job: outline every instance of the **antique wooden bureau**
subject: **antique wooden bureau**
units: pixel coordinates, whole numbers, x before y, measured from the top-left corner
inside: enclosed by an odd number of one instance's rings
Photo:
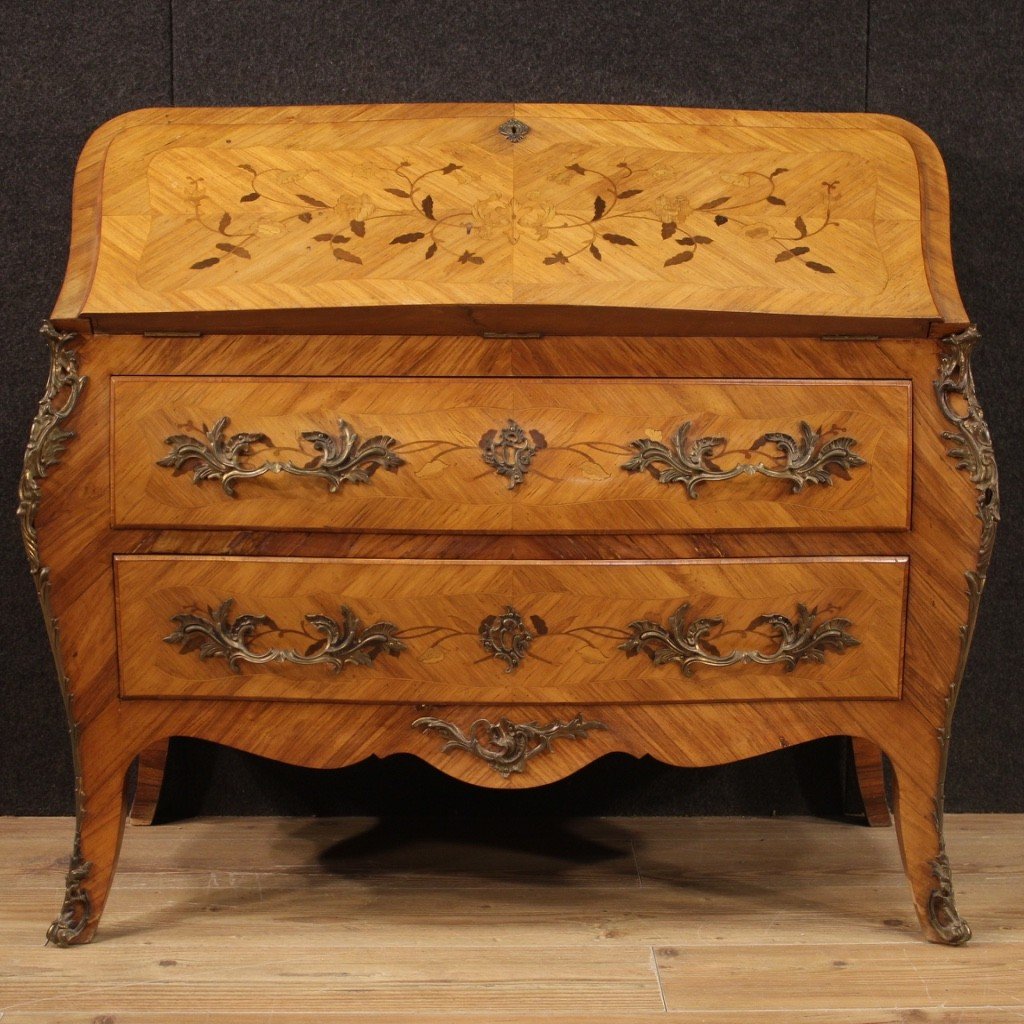
[[[328,768],[403,751],[478,786],[517,787],[549,783],[614,750],[688,766],[729,762],[827,735],[854,736],[868,756],[884,751],[894,768],[899,845],[925,937],[956,945],[971,935],[957,911],[941,829],[949,729],[999,519],[996,466],[968,362],[978,336],[961,306],[951,265],[946,177],[934,144],[910,123],[883,116],[503,104],[134,111],[99,128],[77,168],[69,270],[45,335],[52,367],[27,450],[18,512],[66,703],[77,772],[77,826],[64,903],[48,937],[61,946],[93,938],[111,885],[126,814],[126,774],[137,757],[157,779],[168,736],[200,737],[296,764]]]

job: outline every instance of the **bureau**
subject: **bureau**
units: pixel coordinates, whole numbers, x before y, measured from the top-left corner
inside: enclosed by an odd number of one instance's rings
[[[867,760],[886,754],[893,768],[900,849],[924,936],[957,945],[971,936],[957,909],[942,834],[943,784],[951,724],[999,517],[996,465],[969,364],[978,335],[963,310],[952,271],[946,178],[936,147],[912,124],[882,116],[503,104],[136,111],[102,126],[85,147],[76,172],[69,271],[44,335],[52,363],[26,454],[17,510],[66,705],[77,778],[77,823],[63,906],[47,936],[59,946],[91,940],[113,879],[126,813],[126,774],[141,759],[140,784],[157,786],[168,736],[195,736],[300,765],[325,768],[404,751],[477,786],[516,787],[549,783],[614,750],[693,767],[737,760],[827,735],[853,736]]]

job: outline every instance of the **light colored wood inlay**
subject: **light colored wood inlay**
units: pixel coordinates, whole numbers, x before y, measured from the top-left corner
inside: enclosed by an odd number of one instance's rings
[[[342,530],[371,529],[476,532],[639,532],[747,529],[905,529],[909,524],[910,382],[624,381],[534,381],[323,378],[319,379],[157,378],[115,377],[113,381],[113,518],[117,526],[223,527]],[[157,463],[175,450],[168,437],[192,437],[209,449],[208,430],[227,415],[224,438],[240,432],[265,434],[278,448],[259,442],[241,464],[249,468],[273,460],[305,466],[317,455],[303,431],[338,434],[341,418],[363,439],[390,434],[402,467],[375,471],[367,483],[344,483],[330,494],[323,479],[277,473],[238,482],[232,498],[215,478],[194,482],[195,459],[179,474]],[[682,448],[686,456],[701,437],[721,437],[703,461],[727,471],[737,466],[785,469],[786,449],[765,435],[787,434],[799,450],[817,453],[842,437],[854,440],[850,450],[864,465],[823,467],[825,481],[774,479],[756,473],[697,484],[692,498],[683,483],[661,484],[656,473],[671,467],[662,462],[645,471],[629,472],[623,467],[638,453],[632,442],[647,438],[677,455],[676,434],[686,421],[691,424]],[[514,420],[526,434],[525,443],[536,449],[522,483],[514,487],[483,461],[481,442]],[[816,434],[813,443],[804,434],[804,424]]]
[[[295,330],[322,311],[320,330],[341,310],[382,309],[398,323],[415,306],[455,323],[463,309],[477,309],[482,324],[509,308],[549,307],[667,312],[668,333],[691,332],[702,314],[754,328],[759,316],[881,325],[884,334],[901,321],[916,335],[943,316],[929,282],[953,315],[959,303],[936,237],[946,230],[945,177],[927,138],[909,124],[872,115],[783,114],[661,109],[527,106],[522,111],[532,130],[521,143],[510,144],[497,132],[510,107],[395,107],[389,117],[363,117],[360,108],[319,108],[302,118],[283,110],[182,110],[162,117],[139,111],[101,130],[82,156],[76,206],[91,210],[99,225],[98,238],[76,246],[59,310],[107,324],[179,323],[205,311],[237,325],[252,312],[283,311],[280,328]],[[555,316],[548,328],[566,334]]]
[[[905,559],[659,563],[541,563],[192,559],[124,556],[117,559],[122,694],[128,697],[218,697],[466,703],[619,702],[895,697],[899,694]],[[212,622],[214,612],[231,597],[229,623],[246,614],[269,615],[279,630],[263,626],[249,645],[254,652],[283,648],[304,652],[323,637],[303,616],[317,614],[340,619],[340,606],[350,607],[365,627],[381,621],[394,623],[406,650],[393,657],[381,652],[369,666],[349,665],[335,675],[329,665],[243,664],[235,675],[223,656],[204,659],[162,639],[175,631],[174,615],[193,614]],[[784,664],[695,665],[689,677],[678,663],[658,664],[643,650],[631,657],[619,647],[633,635],[630,623],[647,619],[666,627],[683,604],[690,605],[685,619],[722,618],[701,648],[777,653],[782,641],[771,625],[755,620],[770,613],[796,621],[800,604],[813,613],[812,631],[831,619],[849,620],[843,630],[860,642],[854,647],[820,646],[821,661],[798,658],[789,671]],[[479,624],[512,606],[533,638],[514,671],[483,648]]]

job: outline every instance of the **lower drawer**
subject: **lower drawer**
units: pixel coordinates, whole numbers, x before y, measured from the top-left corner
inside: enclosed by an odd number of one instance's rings
[[[652,562],[514,562],[122,556],[115,559],[121,692],[127,698],[208,698],[427,703],[607,703],[899,697],[907,560],[902,558],[761,559]]]

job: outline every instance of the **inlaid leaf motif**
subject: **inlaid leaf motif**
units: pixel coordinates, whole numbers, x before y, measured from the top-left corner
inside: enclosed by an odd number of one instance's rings
[[[589,216],[580,209],[573,189],[574,208],[560,208],[556,198],[538,193],[522,199],[497,194],[466,200],[466,208],[437,213],[436,188],[425,188],[425,179],[453,174],[464,166],[453,161],[425,170],[413,167],[413,160],[402,160],[392,169],[399,180],[379,190],[408,203],[407,215],[422,217],[425,230],[404,232],[391,239],[389,244],[408,245],[426,239],[425,261],[446,252],[460,264],[480,265],[486,261],[475,251],[460,249],[455,231],[487,240],[505,235],[514,246],[522,235],[543,239],[557,232],[590,231],[590,238],[563,234],[566,244],[538,258],[548,267],[570,262],[585,252],[593,259],[602,262],[607,254],[597,242],[623,247],[647,246],[648,226],[637,221],[656,221],[662,241],[674,240],[689,253],[667,257],[662,264],[667,267],[688,263],[699,246],[712,244],[712,238],[693,230],[701,225],[700,214],[707,214],[718,228],[735,221],[743,237],[775,243],[765,256],[780,264],[796,260],[820,275],[836,274],[834,267],[819,261],[801,259],[811,246],[794,246],[792,236],[781,235],[765,216],[772,207],[787,207],[787,200],[775,194],[774,179],[788,170],[779,166],[769,174],[754,169],[719,176],[720,180],[744,188],[738,195],[719,195],[695,206],[697,200],[666,185],[648,202],[619,207],[619,200],[631,200],[650,190],[645,186],[622,187],[628,179],[646,172],[620,160],[612,170],[587,167],[576,159],[549,180],[567,186],[575,175],[594,182]],[[371,221],[400,215],[392,209],[375,206],[373,195],[345,193],[323,197],[299,192],[274,204],[294,209],[273,219],[264,215],[251,227],[231,230],[232,212],[199,211],[205,192],[199,179],[190,179],[192,191],[186,196],[196,221],[206,229],[231,239],[216,246],[221,253],[251,260],[259,237],[280,235],[287,222],[311,223],[315,216],[332,211],[348,223],[351,234],[321,231],[312,239],[330,245],[338,261],[362,264],[362,256],[347,245],[354,239],[367,238]],[[824,181],[824,217],[815,205],[813,229],[799,214],[792,220],[798,239],[810,238],[839,223],[832,219],[832,201],[839,196],[838,181]],[[251,190],[237,199],[240,205],[263,198],[257,185],[263,172],[249,163],[236,165],[252,177]],[[194,271],[214,266],[221,258],[214,256],[190,264]],[[628,229],[607,230],[615,220]],[[731,236],[718,236],[719,245]],[[281,180],[295,180],[294,172]],[[659,170],[654,180],[664,180]],[[721,211],[728,205],[730,216]]]
[[[251,259],[251,254],[244,248],[240,246],[228,243],[218,243],[215,248],[245,259]]]
[[[803,246],[797,246],[783,251],[776,256],[775,262],[782,262],[805,254],[810,251],[809,247]]]

